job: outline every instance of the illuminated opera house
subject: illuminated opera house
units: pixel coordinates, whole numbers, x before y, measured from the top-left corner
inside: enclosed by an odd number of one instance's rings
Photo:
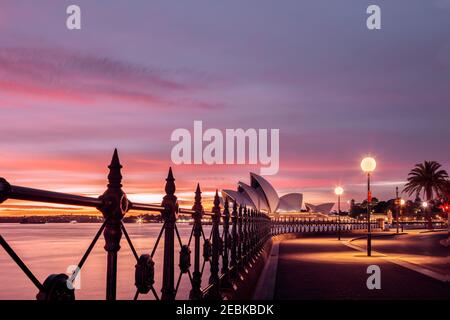
[[[250,173],[250,185],[240,181],[237,185],[237,190],[232,190],[226,189],[222,190],[222,198],[223,200],[227,199],[232,202],[254,209],[271,214],[288,213],[301,213],[302,211],[303,194],[299,193],[290,193],[279,197],[278,194],[272,185],[264,178],[254,173]],[[332,202],[320,205],[314,206],[315,205],[305,204],[307,211],[313,213],[329,214],[334,204]]]

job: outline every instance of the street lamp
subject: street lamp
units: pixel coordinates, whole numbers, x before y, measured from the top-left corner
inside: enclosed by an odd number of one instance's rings
[[[343,193],[344,191],[342,187],[338,186],[339,187],[336,187],[334,191],[335,193],[338,197],[338,240],[341,240],[341,235],[340,218],[340,212],[341,214],[340,205],[340,197]]]
[[[374,158],[370,157],[365,157],[361,162],[361,168],[363,172],[367,174],[367,255],[371,257],[371,235],[370,214],[370,206],[372,198],[371,196],[370,183],[370,174],[375,170],[376,166],[376,162]]]
[[[401,218],[402,222],[401,227],[403,233],[404,230],[403,221],[402,208],[405,204],[406,203],[404,199],[400,199],[400,215],[402,216]]]
[[[428,204],[425,200],[424,202],[422,202],[423,211],[424,213],[425,219],[428,219],[428,214],[427,210]],[[429,225],[428,226],[429,228]]]
[[[396,232],[398,235],[399,231],[399,221],[400,211],[401,199],[399,198],[398,187],[396,187],[396,198],[395,202],[396,208]]]

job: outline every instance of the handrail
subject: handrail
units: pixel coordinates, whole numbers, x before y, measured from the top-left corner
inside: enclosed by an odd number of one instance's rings
[[[98,207],[102,205],[103,201],[97,198],[76,195],[31,188],[12,185],[9,185],[9,190],[4,187],[0,189],[0,192],[4,191],[0,196],[3,200],[10,199],[40,202],[52,203],[56,204],[71,205],[89,207]],[[2,185],[5,186],[6,180],[3,179]]]
[[[164,211],[165,208],[162,206],[151,204],[147,204],[137,203],[129,201],[129,205],[128,209],[131,210],[150,211],[156,211],[160,212]]]

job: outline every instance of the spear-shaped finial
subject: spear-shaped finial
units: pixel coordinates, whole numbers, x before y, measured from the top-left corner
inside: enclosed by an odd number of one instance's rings
[[[217,207],[219,207],[220,203],[220,199],[218,193],[218,192],[217,188],[215,193],[214,200],[214,205]]]
[[[173,213],[177,211],[177,198],[175,195],[176,188],[174,182],[175,180],[173,176],[172,169],[170,166],[169,171],[166,180],[165,190],[166,194],[163,198],[162,205],[163,206],[171,209],[167,211],[169,214],[164,218],[166,222],[167,220],[168,219],[173,219],[174,222],[176,218]]]
[[[167,195],[174,195],[176,190],[175,184],[174,182],[175,180],[173,176],[172,169],[170,166],[169,169],[168,175],[166,179],[165,191]]]
[[[198,183],[196,188],[195,195],[195,201],[201,203],[201,192],[202,194],[200,187],[199,183]]]
[[[216,190],[213,202],[214,205],[212,209],[212,212],[220,215],[220,199],[218,194],[218,190],[216,188]]]
[[[121,180],[122,182],[122,177],[121,172],[122,166],[119,159],[117,148],[114,151],[110,165],[107,167],[111,170],[110,171],[108,175],[108,188],[120,188],[122,187]]]
[[[201,191],[199,183],[198,183],[196,188],[195,195],[194,206],[193,204],[192,210],[196,211],[197,212],[201,212],[203,211],[202,202]]]

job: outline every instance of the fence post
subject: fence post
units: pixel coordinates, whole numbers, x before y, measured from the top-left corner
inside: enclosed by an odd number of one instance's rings
[[[248,252],[249,256],[249,260],[253,260],[254,244],[254,224],[255,220],[254,215],[254,209],[251,209],[248,214],[249,222],[249,248]]]
[[[277,220],[277,227],[276,234],[278,235],[280,234],[282,230],[281,227],[282,229],[281,221],[281,217],[278,217]]]
[[[221,299],[220,290],[219,266],[220,246],[220,241],[221,241],[219,229],[220,220],[221,216],[220,207],[220,200],[218,195],[218,191],[216,190],[214,201],[214,206],[212,209],[213,216],[212,214],[212,254],[210,268],[210,274],[209,283],[211,287],[208,293],[207,297],[213,300],[217,300]]]
[[[227,197],[224,202],[223,221],[223,233],[224,237],[223,242],[224,242],[223,246],[222,263],[222,271],[221,269],[223,275],[221,281],[221,288],[227,288],[231,287],[229,280],[229,257],[228,253],[230,246],[229,223],[230,217],[229,206],[229,202]]]
[[[235,201],[233,202],[232,221],[232,232],[231,230],[232,235],[231,256],[231,277],[234,281],[238,276],[238,269],[237,271],[238,265],[238,257],[237,250],[239,246],[238,231],[238,221],[237,202]]]
[[[244,206],[243,219],[243,265],[245,268],[248,261],[248,210],[246,206]]]
[[[263,234],[262,230],[263,230],[262,216],[262,212],[260,211],[258,211],[257,219],[258,217],[257,228],[258,231],[257,236],[257,242],[258,252],[260,249],[262,244],[263,238]]]
[[[238,253],[237,251],[238,259],[238,264],[240,270],[243,266],[243,241],[244,237],[243,232],[243,209],[242,205],[239,205],[239,209],[238,216],[239,214],[238,221]]]
[[[122,166],[119,160],[117,149],[115,149],[113,155],[110,165],[108,166],[109,170],[107,190],[99,197],[103,202],[102,206],[98,208],[102,213],[106,222],[104,233],[105,243],[104,249],[107,251],[107,268],[106,291],[106,300],[116,300],[117,268],[117,254],[120,249],[120,242],[122,234],[121,227],[121,222],[123,217],[128,209],[128,201],[124,192],[123,192],[121,183],[122,179],[121,170]]]
[[[254,209],[253,211],[252,209],[251,220],[251,229],[250,233],[251,237],[251,250],[250,252],[252,257],[252,261],[254,261],[255,248],[256,232],[255,234],[256,226],[256,209]]]
[[[257,234],[258,228],[258,212],[255,208],[253,215],[253,235],[252,240],[253,238],[253,249],[252,253],[255,257],[257,251],[257,247],[258,233]]]
[[[177,198],[175,194],[176,187],[175,186],[173,174],[171,168],[169,168],[169,172],[166,181],[165,190],[166,194],[163,199],[162,206],[165,208],[162,215],[165,224],[164,237],[164,250],[163,273],[162,295],[161,300],[175,300],[174,274],[174,267],[175,263],[174,258],[174,245],[175,247],[174,236],[175,226],[177,215]]]
[[[200,257],[200,241],[202,234],[202,225],[203,207],[201,201],[201,191],[198,183],[195,193],[195,201],[192,210],[194,210],[193,216],[194,224],[193,228],[194,244],[194,268],[192,280],[192,288],[190,294],[190,299],[194,300],[198,300],[202,298],[201,285]]]

